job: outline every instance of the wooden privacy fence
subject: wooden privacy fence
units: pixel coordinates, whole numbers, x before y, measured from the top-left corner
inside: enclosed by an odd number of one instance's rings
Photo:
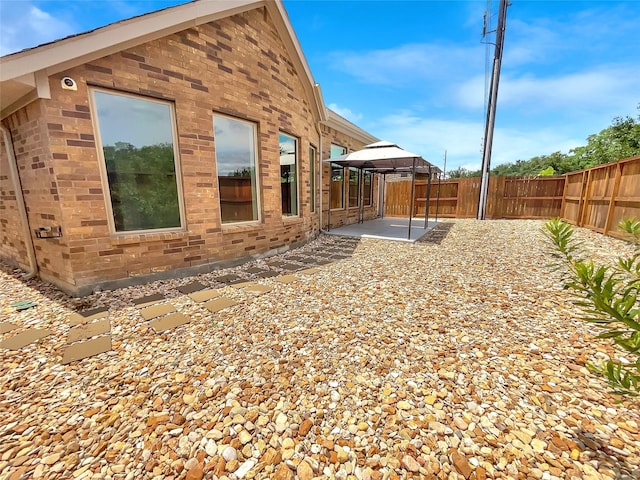
[[[564,199],[560,216],[572,224],[588,228],[607,235],[622,237],[622,232],[616,227],[623,218],[635,218],[640,219],[640,156],[609,164],[601,165],[587,170],[567,174],[563,197]]]
[[[575,225],[588,228],[601,233],[619,237],[623,236],[616,226],[625,218],[640,218],[640,156],[561,176],[547,177],[490,177],[486,214],[487,218],[531,219],[560,217]],[[480,178],[449,179],[438,186],[438,182],[432,183],[429,205],[429,217],[476,218],[479,198]],[[411,181],[387,182],[385,193],[385,216],[408,216]],[[423,179],[416,182],[414,214],[417,218],[425,214],[427,184]]]
[[[563,191],[565,181],[564,177],[506,177],[490,177],[486,214],[487,218],[514,218],[527,219],[556,217],[560,215]],[[477,215],[480,185],[480,177],[449,180],[432,183],[429,204],[429,213],[431,217],[473,218]],[[408,216],[411,182],[407,181],[387,182],[385,196],[385,215],[394,216]],[[427,191],[427,181],[421,180],[416,183],[414,215],[418,217],[425,214]]]

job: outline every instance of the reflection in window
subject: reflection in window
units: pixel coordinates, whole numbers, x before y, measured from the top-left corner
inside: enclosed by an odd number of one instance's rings
[[[338,146],[340,145],[331,144],[330,147],[330,158],[333,158],[341,156],[347,153],[347,151],[346,147]]]
[[[232,223],[258,220],[258,208],[256,174],[256,149],[255,145],[256,131],[254,124],[219,115],[214,115],[215,154],[217,169],[222,223]]]
[[[112,214],[117,232],[181,227],[181,219],[174,152],[173,113],[169,103],[95,90],[93,95],[100,141],[106,168]]]
[[[330,189],[330,200],[331,198],[330,207],[332,209],[344,208],[344,168],[337,165],[331,164]],[[330,148],[330,158],[334,158],[346,154],[347,151],[346,147],[339,146],[331,143]]]
[[[357,168],[351,167],[349,169],[349,207],[359,207],[359,172]]]
[[[363,180],[363,185],[364,191],[363,190],[364,206],[372,206],[372,196],[373,192],[372,187],[372,173],[365,170]]]
[[[330,209],[336,209],[343,208],[344,180],[344,168],[338,165],[331,164],[331,202]]]
[[[311,213],[315,213],[316,193],[316,150],[312,145],[309,149],[310,173],[310,209]]]
[[[283,216],[294,216],[298,215],[297,182],[297,144],[296,139],[287,135],[281,133],[279,136],[280,162],[281,182],[281,196],[282,212]]]

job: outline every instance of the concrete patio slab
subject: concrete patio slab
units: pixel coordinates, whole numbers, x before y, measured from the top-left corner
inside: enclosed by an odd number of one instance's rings
[[[87,341],[76,343],[66,348],[63,355],[62,364],[66,364],[92,356],[109,351],[112,347],[110,334],[105,336],[97,337]]]
[[[140,312],[145,320],[150,320],[159,316],[169,313],[175,312],[176,308],[170,304],[162,304],[160,305],[156,305],[142,309]]]
[[[105,307],[102,307],[94,309],[73,313],[68,319],[69,324],[73,326],[75,325],[79,325],[93,321],[108,316],[108,311]]]
[[[250,293],[258,295],[271,291],[273,288],[272,286],[257,284],[256,285],[245,288],[244,291]]]
[[[322,271],[318,268],[307,268],[309,269],[304,269],[297,272],[297,273],[307,275],[314,274],[320,271]]]
[[[256,285],[256,282],[248,281],[244,281],[246,282],[235,283],[231,285],[232,288],[239,289],[243,289]]]
[[[225,297],[221,297],[210,301],[204,304],[204,307],[213,313],[217,312],[223,309],[236,305],[238,302],[232,299]]]
[[[161,318],[155,319],[149,322],[149,325],[158,333],[167,330],[172,329],[185,324],[189,322],[190,318],[181,313],[175,313]]]
[[[208,289],[201,291],[195,292],[188,295],[193,301],[198,302],[203,302],[220,296],[220,292],[216,289]]]
[[[333,235],[398,241],[408,242],[412,243],[416,241],[435,227],[437,222],[430,220],[425,229],[425,218],[412,218],[411,236],[409,238],[408,233],[409,218],[385,217],[359,223],[332,229],[326,233]]]
[[[144,308],[148,306],[159,302],[165,299],[164,295],[159,293],[155,294],[142,297],[133,300],[133,302],[137,308]]]
[[[245,281],[245,279],[237,275],[233,274],[227,274],[216,277],[215,276],[215,281],[228,284],[235,283],[242,281]]]
[[[294,275],[284,275],[274,279],[274,281],[285,284],[287,284],[295,282],[295,281],[299,278]]]
[[[0,343],[0,348],[3,348],[11,350],[18,350],[34,342],[51,334],[53,332],[48,329],[30,329],[12,336]]]
[[[269,278],[278,276],[278,272],[277,274],[276,272],[269,270],[264,271],[264,272],[256,274],[257,277],[262,278]]]
[[[202,290],[206,288],[206,286],[201,283],[196,281],[196,282],[189,283],[185,285],[181,286],[177,288],[178,291],[184,294],[188,294]]]
[[[110,323],[109,319],[103,319],[98,321],[86,324],[79,325],[71,329],[68,334],[67,341],[70,344],[78,341],[105,334],[110,332]]]
[[[0,334],[7,333],[17,328],[18,328],[18,326],[9,322],[0,322]]]
[[[280,268],[287,271],[297,271],[305,267],[303,266],[297,265],[290,263],[289,263],[282,265]]]

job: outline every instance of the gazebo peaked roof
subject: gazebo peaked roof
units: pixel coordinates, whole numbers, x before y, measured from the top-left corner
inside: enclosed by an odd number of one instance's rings
[[[322,161],[345,167],[353,167],[359,169],[361,175],[364,170],[382,174],[407,172],[412,174],[411,196],[408,229],[408,239],[411,239],[411,227],[413,212],[416,173],[428,173],[428,184],[427,203],[425,213],[425,229],[428,224],[428,211],[432,169],[439,169],[420,156],[401,148],[396,144],[385,141],[379,141],[368,145],[359,150],[337,157],[326,159]],[[359,223],[363,222],[362,198],[359,203]],[[331,208],[328,212],[328,228],[330,229]],[[331,187],[329,193],[329,203],[331,203]],[[363,189],[359,189],[359,195],[363,194]]]
[[[419,155],[400,148],[397,144],[385,141],[380,141],[367,145],[359,150],[337,157],[326,159],[324,161],[343,166],[355,167],[361,169],[387,173],[402,171],[411,171],[414,167],[417,172],[427,172],[429,168],[434,166]]]

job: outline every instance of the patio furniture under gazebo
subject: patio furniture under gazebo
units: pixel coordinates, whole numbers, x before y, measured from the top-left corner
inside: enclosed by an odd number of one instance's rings
[[[364,171],[382,174],[384,179],[387,173],[410,173],[412,178],[410,206],[409,211],[408,238],[411,239],[411,225],[414,207],[415,177],[417,173],[426,173],[428,177],[425,217],[425,228],[427,228],[432,169],[434,166],[419,155],[409,152],[390,142],[381,141],[367,145],[362,149],[337,157],[325,159],[323,162],[335,164],[344,167],[353,167],[359,170],[360,179]],[[358,217],[358,223],[362,223],[364,219],[362,195],[362,188],[359,193],[360,199]],[[330,231],[331,208],[328,207],[328,228]],[[382,201],[382,214],[384,217],[384,195]],[[329,188],[329,205],[331,205],[331,188]]]

